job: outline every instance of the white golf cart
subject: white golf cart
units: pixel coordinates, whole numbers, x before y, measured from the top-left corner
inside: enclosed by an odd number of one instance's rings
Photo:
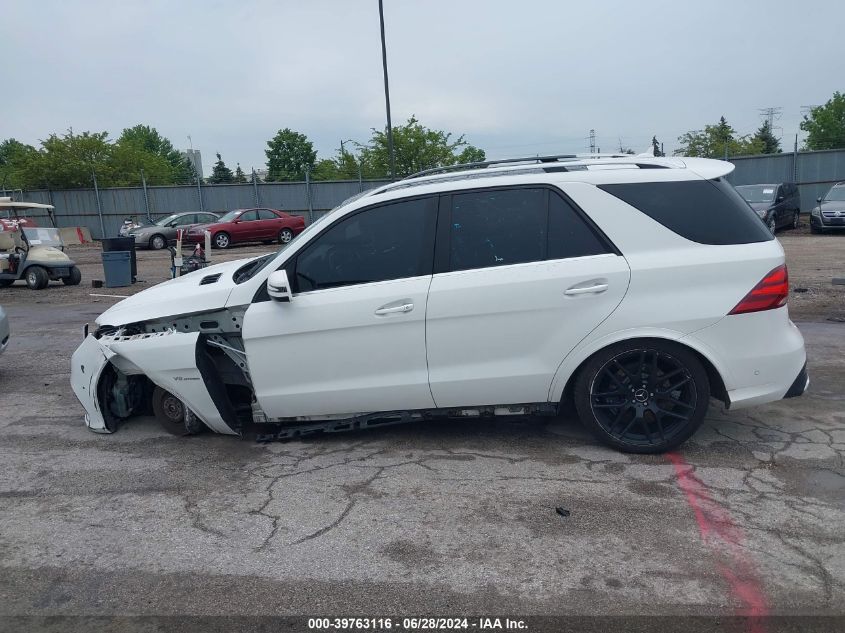
[[[18,213],[27,209],[52,209],[53,205],[25,202],[16,202],[8,198],[0,198],[0,214],[2,221],[0,225],[0,287],[11,286],[17,279],[23,279],[30,289],[44,289],[50,281],[60,280],[67,285],[78,285],[81,280],[81,273],[75,263],[64,252],[64,244],[58,229],[34,227],[24,219],[19,218]]]

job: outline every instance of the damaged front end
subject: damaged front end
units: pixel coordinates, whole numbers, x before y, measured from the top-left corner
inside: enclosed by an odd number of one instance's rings
[[[126,420],[134,416],[154,414],[168,431],[179,434],[191,434],[205,426],[218,433],[238,434],[252,421],[255,401],[241,336],[243,309],[226,309],[211,312],[119,326],[102,326],[87,336],[72,357],[71,382],[73,390],[85,409],[86,425],[94,432],[113,433]]]

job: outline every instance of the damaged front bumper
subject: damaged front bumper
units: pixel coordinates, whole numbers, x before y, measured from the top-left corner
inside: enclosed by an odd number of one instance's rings
[[[124,336],[119,335],[103,336],[98,339],[89,334],[72,356],[71,377],[72,389],[85,410],[86,425],[94,432],[109,433],[116,431],[118,419],[122,417],[119,404],[115,404],[114,394],[120,395],[120,381],[105,382],[104,372],[113,372],[122,379],[135,376],[143,376],[155,385],[179,398],[189,410],[214,432],[225,434],[237,434],[222,418],[197,367],[196,357],[199,332],[165,331]]]
[[[91,335],[87,335],[82,344],[74,353],[71,360],[71,386],[74,393],[85,410],[85,423],[92,431],[100,433],[111,433],[113,429],[108,428],[99,406],[97,395],[97,387],[103,371],[114,353]]]

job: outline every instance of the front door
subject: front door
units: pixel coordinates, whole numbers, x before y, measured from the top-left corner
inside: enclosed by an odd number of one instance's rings
[[[260,239],[258,212],[257,210],[247,210],[240,215],[237,222],[233,226],[232,231],[234,239],[239,242],[256,240]]]
[[[249,368],[258,403],[269,418],[333,415],[430,408],[434,405],[428,383],[425,341],[426,302],[432,271],[437,204],[433,197],[381,204],[344,216],[318,234],[285,264],[294,294],[291,302],[259,301],[249,306],[244,319],[243,336]]]
[[[448,270],[434,275],[429,293],[426,331],[430,386],[437,407],[444,407],[545,402],[556,370],[568,352],[615,309],[627,290],[630,270],[626,262],[591,223],[556,190],[536,187],[486,190],[452,195],[450,203],[441,206],[451,210],[448,226]]]

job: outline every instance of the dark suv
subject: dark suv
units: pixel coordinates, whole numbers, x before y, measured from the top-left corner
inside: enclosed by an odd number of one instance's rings
[[[736,186],[736,189],[768,227],[772,233],[783,227],[798,228],[800,213],[800,195],[796,184],[787,182],[778,184],[761,184]]]
[[[814,207],[811,213],[810,220],[811,231],[814,233],[821,233],[831,230],[841,230],[845,229],[845,182],[842,182],[834,184],[824,197],[817,199],[818,206]]]

